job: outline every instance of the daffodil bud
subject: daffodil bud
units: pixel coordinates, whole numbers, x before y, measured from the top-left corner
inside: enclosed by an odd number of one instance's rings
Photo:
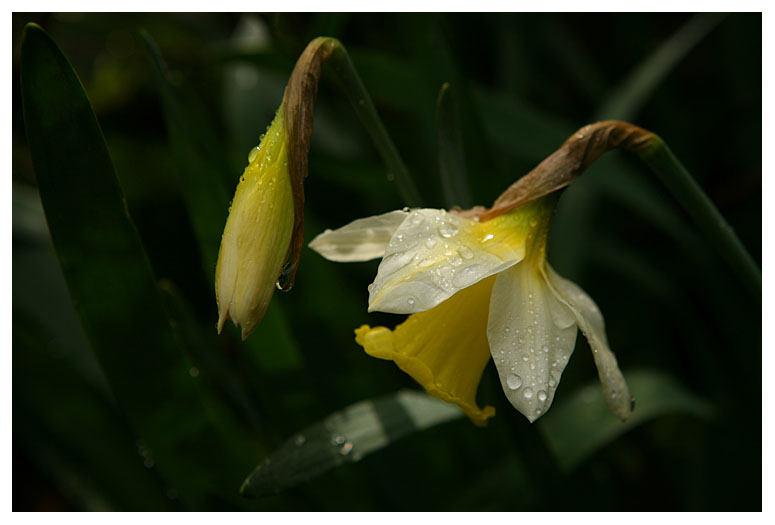
[[[223,234],[217,263],[215,284],[219,315],[217,327],[219,334],[227,318],[242,327],[243,340],[255,329],[266,312],[288,254],[294,226],[294,200],[288,162],[288,149],[282,104],[271,125],[258,146],[250,151],[247,165],[237,187]]]
[[[341,44],[336,39],[321,37],[311,42],[299,58],[288,82],[282,103],[270,127],[258,146],[249,153],[247,166],[236,190],[222,238],[216,269],[216,296],[219,312],[217,327],[219,334],[227,318],[242,328],[243,341],[258,326],[268,307],[276,286],[286,292],[292,287],[303,243],[303,218],[304,198],[303,181],[307,175],[308,156],[313,128],[314,107],[321,66]]]

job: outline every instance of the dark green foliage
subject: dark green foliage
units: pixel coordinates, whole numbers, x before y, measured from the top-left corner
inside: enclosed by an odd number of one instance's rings
[[[605,316],[609,341],[639,401],[635,421],[621,428],[602,403],[585,404],[585,385],[597,380],[590,352],[581,336],[549,413],[532,426],[505,401],[493,366],[487,366],[478,400],[498,409],[488,428],[479,429],[463,418],[405,436],[401,419],[386,419],[400,441],[276,495],[250,500],[239,497],[240,485],[253,469],[300,432],[347,406],[417,386],[392,364],[368,357],[354,341],[353,329],[363,323],[395,325],[401,317],[366,313],[367,291],[378,263],[340,265],[304,249],[293,291],[276,295],[264,322],[244,344],[230,325],[217,337],[213,276],[220,232],[247,154],[273,117],[296,57],[315,35],[334,36],[343,42],[426,205],[438,207],[467,186],[471,204],[489,205],[501,191],[554,150],[570,133],[598,116],[627,119],[660,135],[719,209],[758,263],[761,259],[761,14],[693,18],[684,14],[272,14],[18,14],[13,15],[13,401],[14,509],[226,510],[761,510],[761,305],[750,296],[644,164],[620,152],[606,155],[562,195],[550,236],[549,261],[593,296]],[[305,241],[327,228],[406,205],[335,77],[323,68],[306,190]],[[452,98],[438,96],[445,81],[452,86]],[[592,408],[586,418],[574,406]]]

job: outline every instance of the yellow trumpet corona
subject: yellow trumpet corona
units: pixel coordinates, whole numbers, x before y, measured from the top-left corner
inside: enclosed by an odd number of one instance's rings
[[[288,253],[294,224],[294,204],[288,164],[287,134],[283,119],[283,108],[281,104],[272,123],[258,146],[249,153],[247,165],[237,187],[223,234],[217,262],[215,285],[219,314],[217,329],[219,334],[227,318],[242,328],[242,339],[247,338],[258,325],[267,310]]]

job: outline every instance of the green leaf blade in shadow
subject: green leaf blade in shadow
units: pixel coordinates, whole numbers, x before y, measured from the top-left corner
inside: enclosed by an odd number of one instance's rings
[[[579,389],[563,402],[554,406],[538,423],[539,429],[562,469],[570,471],[586,459],[619,436],[639,425],[665,414],[681,413],[706,419],[712,415],[712,408],[708,403],[687,390],[675,380],[659,372],[647,370],[638,370],[626,374],[627,381],[637,405],[628,421],[623,423],[610,413],[604,400],[600,384],[596,381]]]
[[[182,347],[163,306],[156,280],[136,229],[132,223],[102,133],[82,85],[73,68],[48,34],[35,24],[28,24],[23,33],[21,66],[23,111],[30,149],[46,219],[74,307],[95,354],[120,408],[126,413],[134,429],[154,455],[159,470],[189,505],[200,508],[208,504],[206,496],[220,491],[229,467],[238,468],[225,450],[223,455],[210,453],[217,445]]]
[[[439,93],[436,119],[439,168],[442,188],[447,207],[459,206],[467,210],[472,206],[465,168],[465,161],[459,111],[454,90],[449,83],[444,83]]]
[[[323,421],[308,428],[288,440],[262,463],[245,481],[241,491],[244,496],[259,497],[280,492],[316,477],[347,462],[355,462],[407,435],[464,416],[457,407],[415,391],[404,390],[381,398],[359,402],[329,416]]]
[[[612,119],[630,121],[636,117],[649,98],[681,60],[725,17],[721,13],[702,13],[693,16],[652,54],[640,63],[620,85],[615,88],[595,114],[593,121]]]
[[[203,269],[210,282],[214,283],[215,268],[222,233],[226,220],[230,200],[224,181],[229,179],[218,172],[228,172],[228,167],[211,158],[206,152],[213,146],[206,143],[214,140],[207,131],[207,124],[199,118],[196,109],[184,103],[182,94],[169,82],[166,66],[160,52],[149,34],[142,32],[153,68],[153,73],[160,96],[160,100],[176,162],[179,166],[178,187],[188,210],[188,214],[196,236],[203,261]],[[235,173],[233,178],[235,186],[239,175]]]

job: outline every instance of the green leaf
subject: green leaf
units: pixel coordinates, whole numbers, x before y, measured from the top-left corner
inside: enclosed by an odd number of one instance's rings
[[[279,492],[307,481],[347,462],[355,462],[407,435],[464,416],[457,407],[419,392],[405,390],[385,397],[359,402],[329,416],[323,421],[290,438],[276,451],[264,460],[244,482],[241,492],[244,496],[259,497]]]
[[[637,405],[628,421],[623,423],[610,413],[604,400],[599,382],[595,381],[581,388],[553,407],[537,424],[547,443],[562,469],[571,471],[583,461],[621,435],[635,427],[660,416],[673,413],[682,413],[708,419],[713,413],[710,405],[687,390],[674,379],[659,372],[644,370],[626,373],[626,380]]]
[[[231,178],[228,164],[217,160],[226,157],[222,153],[218,155],[210,154],[216,140],[200,110],[169,82],[166,64],[150,35],[142,32],[154,67],[156,83],[160,94],[163,111],[178,167],[178,187],[185,202],[192,225],[197,238],[203,262],[203,269],[210,282],[214,282],[215,269],[222,232],[226,221],[230,199],[225,181],[233,180],[235,187],[240,173],[235,172]]]
[[[459,111],[454,91],[449,83],[444,83],[440,91],[438,99],[436,120],[437,126],[438,154],[439,168],[442,187],[447,207],[459,206],[465,209],[472,207],[468,184],[466,176],[465,161]]]
[[[183,348],[163,306],[155,278],[114,173],[109,153],[91,106],[75,71],[48,34],[35,24],[28,24],[23,33],[21,55],[21,83],[25,125],[41,198],[53,243],[78,317],[120,408],[127,414],[134,429],[152,453],[160,472],[192,507],[207,505],[207,496],[219,491],[233,479],[228,468],[241,468],[216,436],[206,415]]]
[[[635,118],[648,99],[680,61],[724,18],[724,14],[714,13],[696,14],[670,38],[666,41],[651,55],[647,58],[607,97],[607,101],[598,110],[593,121],[612,119],[628,121]]]

